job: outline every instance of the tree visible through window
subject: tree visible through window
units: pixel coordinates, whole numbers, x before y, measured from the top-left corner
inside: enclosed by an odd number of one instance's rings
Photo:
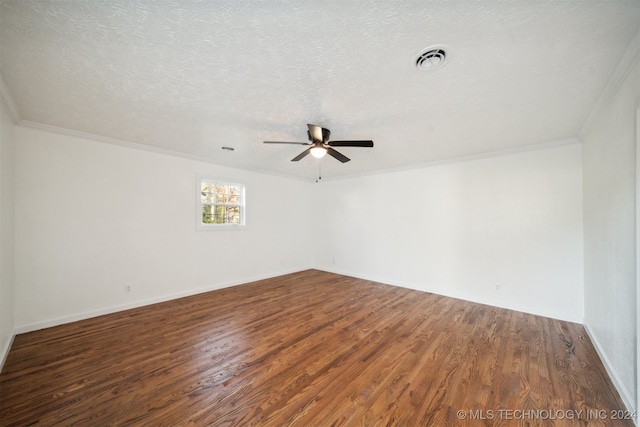
[[[215,224],[244,225],[244,186],[238,184],[234,184],[211,181],[202,179],[200,183],[201,220],[202,224]]]

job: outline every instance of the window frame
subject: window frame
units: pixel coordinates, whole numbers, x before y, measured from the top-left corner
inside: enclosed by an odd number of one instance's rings
[[[247,228],[246,219],[246,184],[235,182],[225,179],[221,179],[206,175],[197,175],[196,190],[196,226],[197,230],[243,230]],[[237,205],[232,205],[220,204],[227,206],[238,206],[240,209],[240,224],[231,224],[227,223],[223,224],[216,224],[204,223],[202,220],[202,216],[203,206],[208,205],[202,202],[202,183],[207,183],[221,185],[238,187],[241,189],[240,194],[240,203]]]

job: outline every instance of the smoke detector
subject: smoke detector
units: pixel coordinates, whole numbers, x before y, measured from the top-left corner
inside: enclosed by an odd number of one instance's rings
[[[417,56],[415,60],[415,64],[418,70],[423,71],[432,71],[442,67],[451,58],[445,46],[437,45],[439,46],[433,46],[423,49]]]

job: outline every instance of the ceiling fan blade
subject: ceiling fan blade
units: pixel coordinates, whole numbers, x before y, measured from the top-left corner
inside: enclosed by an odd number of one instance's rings
[[[306,156],[310,153],[311,148],[310,148],[308,149],[307,149],[291,160],[292,161],[298,161],[305,157]]]
[[[343,163],[350,162],[349,158],[332,148],[333,147],[374,147],[374,142],[370,140],[355,140],[329,141],[330,135],[330,130],[317,125],[307,124],[309,142],[272,141],[262,141],[266,144],[286,144],[311,146],[290,161],[299,161],[311,153],[311,150],[320,149],[324,149],[331,156]],[[314,151],[314,156],[319,158],[326,154],[321,152],[317,153]]]
[[[330,130],[325,128],[321,128],[322,132],[322,140],[323,144],[327,143],[329,141],[330,135]]]
[[[324,142],[323,139],[323,128],[319,126],[311,124],[307,124],[309,132],[310,138],[313,142],[317,141]]]
[[[373,141],[369,140],[360,140],[358,141],[332,141],[327,144],[327,145],[337,147],[372,147],[374,146]]]
[[[306,142],[294,142],[276,141],[263,141],[263,143],[268,144],[285,144],[304,145],[311,145],[310,143]]]
[[[350,159],[337,151],[330,147],[326,147],[327,151],[327,153],[338,160],[343,163],[350,161]]]

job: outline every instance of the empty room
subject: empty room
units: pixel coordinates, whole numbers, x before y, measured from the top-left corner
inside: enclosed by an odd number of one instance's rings
[[[640,3],[636,0],[389,1],[235,0],[0,0],[0,426],[634,426],[640,406],[638,254],[638,143],[640,139]]]

